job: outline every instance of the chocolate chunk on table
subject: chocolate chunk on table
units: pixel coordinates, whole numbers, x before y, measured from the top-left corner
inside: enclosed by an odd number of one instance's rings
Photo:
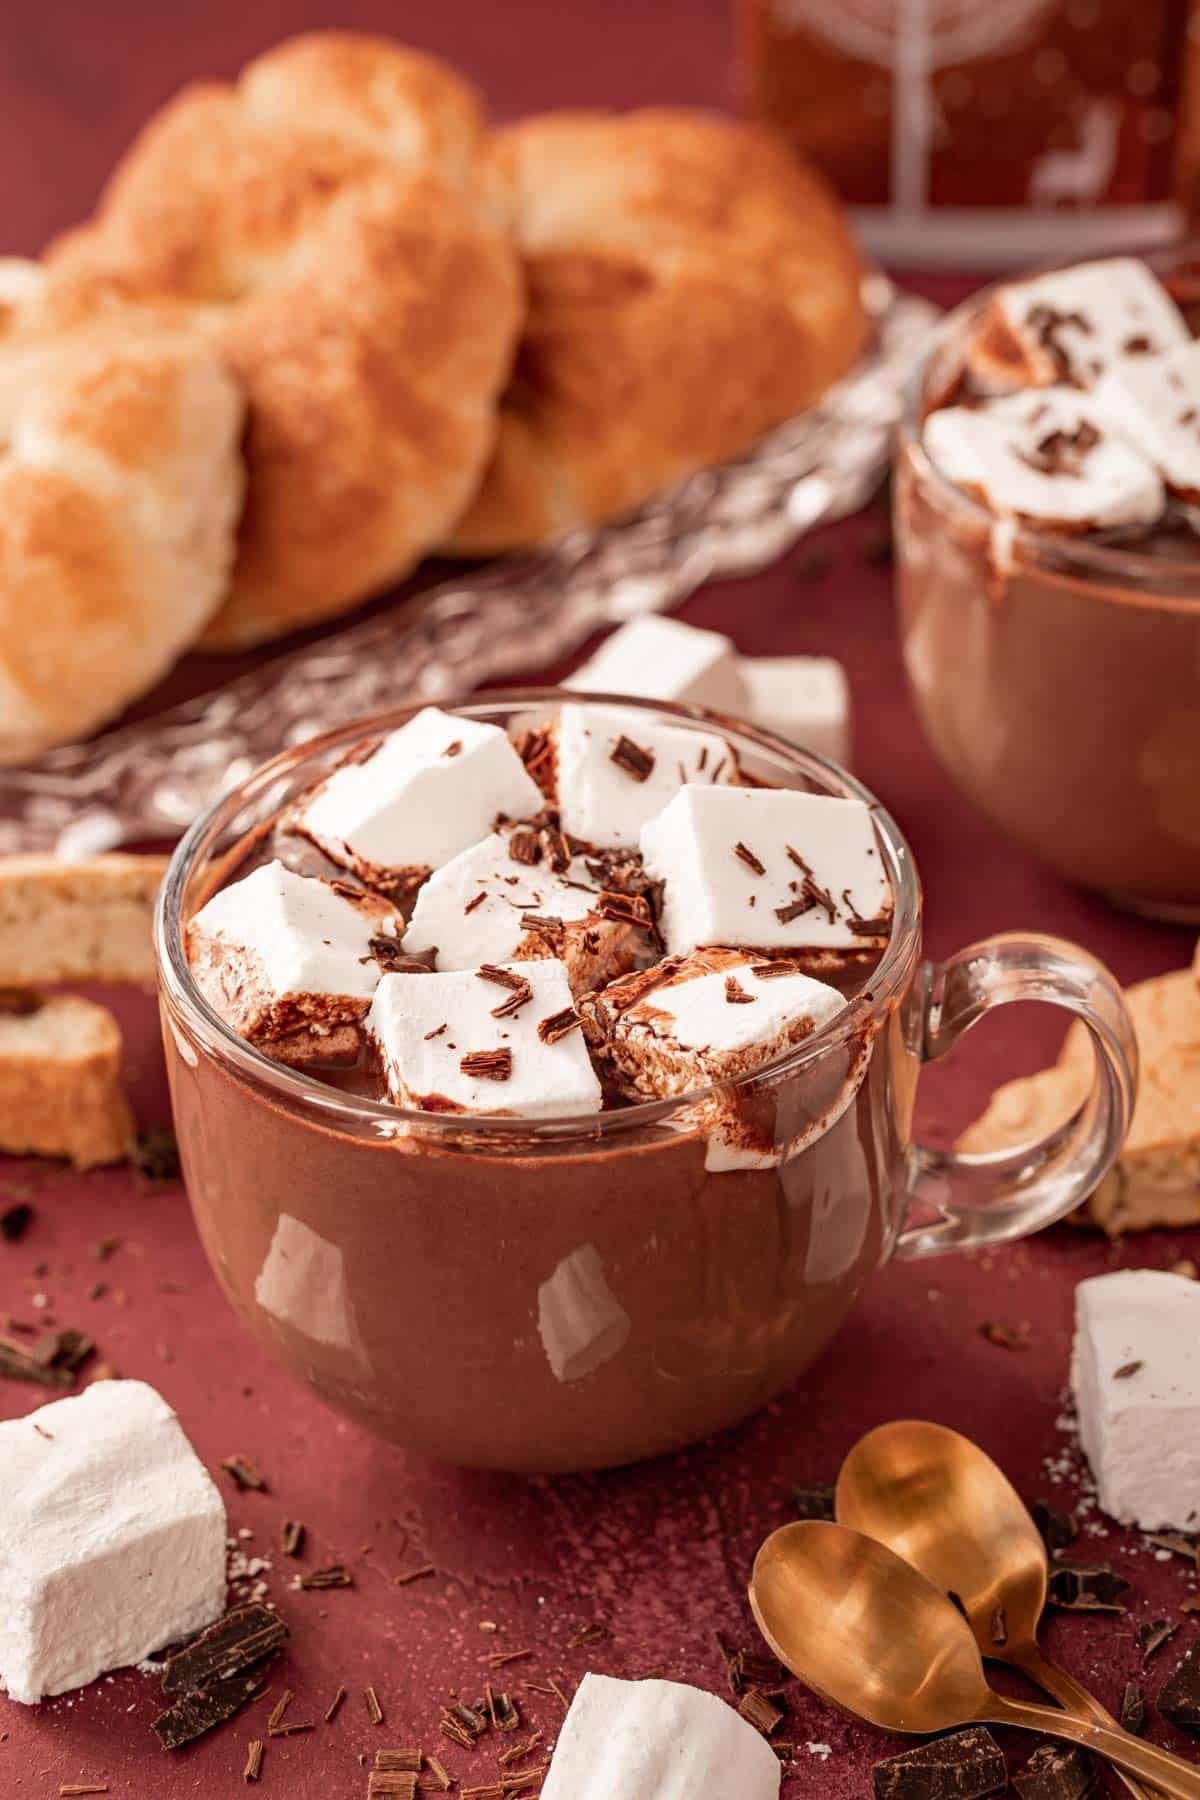
[[[230,1611],[168,1659],[162,1679],[163,1690],[167,1695],[186,1694],[206,1687],[212,1682],[226,1679],[254,1666],[279,1649],[289,1636],[288,1627],[280,1616],[263,1605],[249,1605]]]
[[[1200,1731],[1200,1640],[1189,1648],[1167,1680],[1159,1696],[1158,1709],[1160,1714],[1174,1724],[1190,1731]]]
[[[1038,1745],[1023,1767],[1013,1778],[1013,1785],[1023,1800],[1083,1800],[1097,1782],[1097,1770],[1094,1760],[1076,1746],[1057,1744],[1047,1741]]]
[[[1001,1792],[1008,1786],[1007,1768],[998,1744],[984,1727],[973,1727],[944,1738],[932,1740],[874,1766],[873,1775],[875,1800],[982,1800],[983,1796]]]
[[[831,1484],[812,1483],[795,1486],[794,1493],[796,1517],[804,1521],[816,1520],[833,1522],[835,1515],[835,1489]]]
[[[1058,1563],[1051,1568],[1048,1595],[1051,1605],[1067,1610],[1125,1612],[1126,1608],[1120,1604],[1121,1597],[1130,1591],[1130,1583],[1107,1565],[1091,1565]]]
[[[251,1673],[212,1683],[200,1691],[185,1694],[154,1721],[154,1729],[165,1749],[177,1749],[231,1718],[261,1690],[264,1681],[261,1674]]]

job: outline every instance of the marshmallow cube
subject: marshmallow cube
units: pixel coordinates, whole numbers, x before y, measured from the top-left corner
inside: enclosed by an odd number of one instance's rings
[[[1107,415],[1112,431],[1126,439],[1153,464],[1169,488],[1189,501],[1200,499],[1200,343],[1194,341],[1182,349],[1160,356],[1126,356],[1096,386],[1095,404]]]
[[[948,407],[931,413],[924,424],[923,445],[932,462],[950,482],[978,492],[992,510],[1069,531],[1154,523],[1166,505],[1162,481],[1146,454],[1114,431],[1111,418],[1096,398],[1065,387],[1035,389],[970,407]]]
[[[1165,353],[1189,342],[1191,336],[1180,310],[1157,277],[1136,257],[1113,257],[1054,271],[1000,289],[993,303],[990,330],[986,323],[981,342],[984,377],[994,385],[1051,384],[1062,380],[1089,389],[1113,366],[1126,357]],[[998,361],[989,340],[997,334],[1002,342]]]
[[[733,1800],[779,1800],[781,1762],[762,1736],[722,1699],[694,1687],[656,1679],[629,1682],[588,1672],[580,1684],[562,1725],[541,1800]]]
[[[834,659],[817,657],[744,658],[740,666],[746,692],[745,715],[756,724],[846,767],[850,760],[850,696],[844,667]]]
[[[547,1042],[538,1026],[573,1007],[566,966],[556,958],[501,965],[518,986],[504,986],[474,970],[423,974],[394,973],[383,977],[367,1020],[367,1030],[379,1049],[390,1097],[397,1105],[429,1112],[554,1117],[599,1111],[602,1101],[601,1088],[579,1029]],[[497,1018],[496,1011],[512,1000],[524,982],[530,997],[516,1009]],[[472,1060],[490,1054],[492,1072],[479,1072]]]
[[[272,1042],[303,1030],[320,1038],[351,1025],[365,1013],[382,971],[371,950],[372,939],[400,939],[403,924],[392,908],[371,894],[353,901],[322,880],[301,875],[275,860],[215,894],[188,924],[188,952],[198,986],[221,1016],[251,1042]]]
[[[393,878],[412,885],[491,831],[498,814],[517,819],[538,814],[545,802],[505,732],[497,726],[448,714],[430,706],[419,713],[362,761],[351,761],[335,771],[298,812],[294,824],[335,861],[370,880]]]
[[[727,742],[718,735],[660,724],[636,713],[567,704],[561,708],[557,732],[557,799],[562,827],[567,833],[598,847],[636,847],[642,826],[660,811],[686,782],[729,784],[738,780],[737,761]],[[623,756],[623,745],[633,745],[633,761]]]
[[[103,1672],[139,1662],[168,1643],[188,1637],[217,1619],[225,1605],[226,1516],[221,1496],[189,1444],[173,1411],[152,1388],[138,1381],[113,1379],[0,1426],[0,1681],[12,1700],[30,1704],[90,1682]]]
[[[577,692],[626,694],[642,698],[696,705],[736,715],[745,711],[745,691],[735,647],[729,637],[652,613],[629,621],[612,634],[564,685]]]
[[[737,946],[776,950],[862,950],[888,936],[893,899],[869,809],[863,802],[788,790],[686,787],[642,830],[641,847],[647,874],[665,883],[659,924],[669,953],[685,953],[699,946]]]
[[[1151,1530],[1200,1531],[1200,1282],[1162,1271],[1126,1270],[1082,1281],[1076,1289],[1076,1327],[1072,1363],[1072,1386],[1077,1409],[1081,1444],[1090,1463],[1102,1509],[1120,1523]]]

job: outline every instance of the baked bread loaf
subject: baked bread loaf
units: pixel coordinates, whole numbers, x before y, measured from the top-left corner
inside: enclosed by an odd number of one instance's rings
[[[0,991],[78,983],[127,984],[151,988],[156,984],[152,926],[157,894],[167,867],[167,857],[113,853],[71,862],[35,853],[0,858]]]
[[[45,311],[38,266],[7,260],[0,267],[0,762],[11,763],[91,731],[156,681],[213,616],[227,588],[243,486],[239,442],[244,409],[239,389],[218,353],[200,336],[143,318],[60,332]]]
[[[819,177],[761,129],[694,112],[663,109],[618,116],[567,112],[532,118],[495,134],[486,158],[486,175],[497,205],[507,206],[527,277],[528,312],[511,383],[503,398],[498,443],[479,492],[447,542],[452,551],[475,555],[532,545],[578,525],[603,521],[631,509],[680,476],[729,458],[814,400],[856,361],[867,337],[860,262],[839,205]]]
[[[9,1154],[65,1157],[80,1169],[120,1161],[128,1155],[134,1139],[134,1119],[120,1084],[121,1036],[117,1022],[106,1009],[78,996],[0,995],[0,1149]]]
[[[50,248],[46,261],[50,308],[62,322],[149,305],[203,332],[237,372],[248,397],[246,502],[228,598],[203,641],[220,648],[252,644],[345,609],[403,574],[447,533],[477,485],[496,433],[496,400],[508,373],[521,314],[520,272],[513,252],[471,181],[481,113],[471,88],[444,65],[381,40],[330,33],[295,39],[247,66],[236,85],[188,87],[148,125],[111,178],[94,219]]]

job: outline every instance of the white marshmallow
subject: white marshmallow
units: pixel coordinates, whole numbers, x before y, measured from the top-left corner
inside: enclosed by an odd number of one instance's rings
[[[848,766],[850,754],[850,696],[844,667],[829,657],[768,657],[743,659],[740,666],[746,691],[745,714],[751,721],[841,765]]]
[[[626,694],[642,698],[697,705],[732,714],[744,713],[745,692],[735,646],[727,636],[655,614],[646,614],[621,625],[563,685],[578,692]]]
[[[1161,515],[1166,500],[1158,473],[1143,453],[1117,434],[1096,399],[1066,386],[1031,390],[973,407],[949,407],[930,414],[925,423],[922,441],[931,461],[950,481],[978,493],[993,511],[1068,530],[1150,524]]]
[[[1124,356],[1168,351],[1189,342],[1190,334],[1181,312],[1156,276],[1136,257],[1115,257],[1048,273],[998,290],[969,364],[992,389],[1067,381],[1088,389]]]
[[[1111,429],[1135,446],[1154,465],[1170,489],[1191,500],[1200,499],[1200,342],[1192,342],[1182,349],[1160,356],[1125,357],[1097,384],[1095,402],[1107,416]]]
[[[581,1682],[562,1725],[541,1800],[731,1800],[779,1800],[781,1763],[764,1738],[722,1699],[694,1687],[657,1679],[630,1682],[588,1672]]]
[[[420,890],[405,940],[406,950],[423,954],[436,949],[436,967],[445,970],[475,969],[482,963],[503,963],[516,957],[540,957],[561,952],[575,987],[581,989],[629,968],[648,942],[647,934],[627,925],[591,916],[602,884],[593,877],[582,857],[574,857],[560,875],[544,860],[531,867],[511,858],[508,835],[497,832],[465,851],[438,870]],[[544,933],[528,932],[521,920],[527,912],[561,920],[566,928],[557,942]],[[588,951],[585,936],[596,945]]]
[[[470,971],[386,975],[380,983],[366,1026],[379,1047],[390,1096],[396,1104],[421,1111],[551,1117],[598,1111],[602,1100],[601,1088],[578,1028],[550,1044],[539,1037],[539,1023],[573,1005],[565,964],[553,958],[503,965],[530,986],[532,998],[515,1013],[498,1019],[492,1013],[512,997],[512,990]],[[511,1052],[511,1074],[505,1079],[490,1079],[462,1071],[464,1055],[499,1050]]]
[[[647,874],[665,884],[659,924],[669,953],[684,953],[698,946],[724,945],[772,949],[860,950],[887,934],[887,923],[868,933],[854,923],[890,918],[893,899],[868,807],[859,801],[786,790],[685,787],[642,832],[641,846]],[[818,887],[828,894],[833,910],[817,903],[789,918],[779,917],[804,897],[805,872],[789,852],[806,862]],[[739,844],[765,869],[762,875],[736,851]]]
[[[562,827],[568,833],[597,846],[636,847],[642,826],[660,811],[685,782],[726,784],[737,781],[737,762],[726,740],[714,734],[665,725],[627,712],[568,704],[562,707],[557,728],[557,798]],[[624,737],[653,758],[653,768],[642,780],[613,759],[613,751]]]
[[[388,737],[366,761],[348,763],[334,772],[298,813],[295,825],[336,861],[367,877],[384,874],[412,884],[488,833],[499,813],[516,819],[538,813],[544,800],[504,731],[493,725],[450,715],[430,706]]]
[[[1072,1363],[1072,1384],[1078,1415],[1081,1445],[1089,1460],[1103,1510],[1122,1524],[1135,1524],[1146,1530],[1170,1528],[1191,1532],[1200,1531],[1200,1283],[1162,1271],[1126,1270],[1082,1281],[1076,1289],[1076,1327]]]
[[[210,1624],[224,1609],[226,1518],[222,1498],[188,1442],[173,1411],[153,1389],[140,1381],[98,1381],[82,1393],[0,1426],[0,1684],[14,1701],[29,1703],[89,1683],[104,1671],[130,1665]]]

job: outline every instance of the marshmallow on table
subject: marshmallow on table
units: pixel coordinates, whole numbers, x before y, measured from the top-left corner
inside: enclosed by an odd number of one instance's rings
[[[699,946],[724,945],[786,951],[811,958],[877,948],[887,941],[894,902],[869,809],[863,802],[789,790],[687,787],[682,788],[664,810],[642,830],[641,845],[647,875],[664,883],[659,923],[668,952],[682,954]]]
[[[1153,464],[1170,490],[1190,501],[1200,500],[1200,342],[1191,342],[1185,347],[1160,356],[1126,357],[1113,366],[1094,391],[1096,404],[1107,415],[1111,429],[1132,444]]]
[[[738,781],[737,759],[726,741],[718,735],[658,723],[651,717],[624,711],[565,704],[561,709],[556,731],[557,804],[563,830],[595,846],[636,847],[641,827],[661,810],[684,783],[727,784]]]
[[[1065,386],[1029,391],[969,407],[948,407],[931,413],[924,423],[923,446],[934,465],[948,480],[978,495],[993,511],[1066,531],[1151,524],[1161,516],[1165,502],[1162,481],[1147,455],[1114,430],[1112,419],[1096,398]]]
[[[138,1380],[94,1382],[83,1394],[42,1407],[36,1413],[0,1425],[0,1685],[13,1700],[29,1703],[89,1683],[104,1671],[132,1664],[210,1624],[224,1609],[226,1520],[222,1498],[188,1442],[173,1411],[153,1389]]]
[[[491,835],[442,866],[420,889],[405,940],[405,949],[417,954],[436,951],[436,967],[443,970],[475,969],[481,964],[554,956],[564,961],[573,991],[582,992],[632,968],[651,943],[652,919],[647,902],[603,894],[596,861],[570,855],[561,833],[521,826]],[[614,907],[619,913],[639,913],[641,922],[603,916]],[[538,921],[533,929],[525,921],[531,916]]]
[[[735,1800],[779,1800],[781,1763],[764,1738],[721,1698],[690,1686],[656,1679],[629,1682],[588,1672],[580,1683],[562,1726],[542,1794],[542,1800]]]
[[[1076,1328],[1072,1364],[1072,1384],[1078,1415],[1081,1445],[1091,1465],[1102,1509],[1116,1520],[1148,1530],[1172,1528],[1189,1532],[1200,1531],[1200,1282],[1162,1271],[1126,1270],[1082,1281],[1076,1289]]]
[[[844,1009],[845,999],[838,990],[786,963],[755,958],[742,951],[718,949],[696,952],[679,962],[671,958],[654,969],[619,980],[581,1006],[593,1051],[611,1070],[627,1097],[642,1099],[678,1096],[710,1083],[731,1080],[765,1065],[813,1034]]]
[[[1188,343],[1191,334],[1178,307],[1156,276],[1136,257],[1115,257],[1056,271],[1001,287],[992,300],[967,357],[968,370],[991,392],[1066,382],[1089,389],[1122,358],[1164,352]]]
[[[366,1013],[384,966],[390,965],[401,941],[402,921],[392,907],[370,893],[350,896],[324,880],[303,876],[275,860],[216,893],[190,921],[186,931],[189,960],[197,985],[213,1007],[238,1034],[281,1061],[353,1059],[358,1047],[358,1024]]]
[[[735,646],[727,636],[650,613],[630,621],[615,631],[563,685],[579,692],[604,692],[701,706],[736,715],[745,711],[745,693]]]
[[[576,1019],[566,967],[557,959],[484,966],[481,970],[388,975],[380,982],[366,1028],[378,1048],[390,1099],[399,1106],[436,1113],[486,1114],[551,1117],[599,1111],[602,1092]]]
[[[745,716],[758,725],[842,765],[848,765],[850,750],[850,698],[843,665],[828,657],[767,657],[742,659],[740,667],[745,690]]]
[[[299,807],[292,824],[334,860],[376,886],[403,891],[416,887],[425,876],[492,830],[498,814],[517,819],[538,813],[544,800],[505,732],[495,725],[453,716],[430,706],[385,739],[371,755],[342,765]]]

